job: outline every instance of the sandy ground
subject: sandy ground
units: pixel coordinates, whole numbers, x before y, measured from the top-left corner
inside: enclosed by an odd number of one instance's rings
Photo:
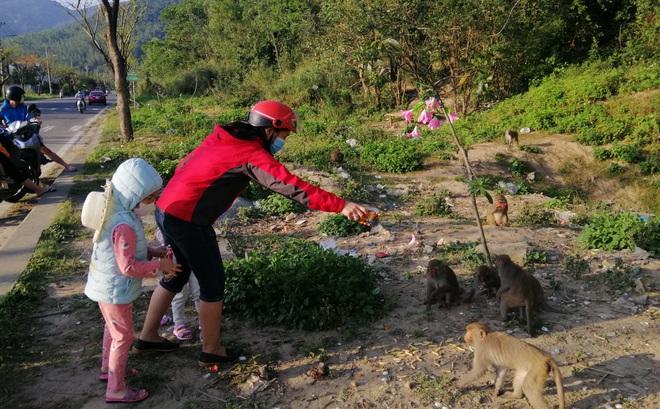
[[[460,391],[449,381],[446,387],[433,388],[428,385],[457,379],[470,369],[472,355],[462,338],[466,323],[483,320],[495,331],[506,331],[549,352],[559,364],[566,388],[566,407],[584,409],[613,407],[638,408],[660,408],[659,323],[660,262],[637,252],[612,253],[589,251],[580,253],[590,262],[591,270],[577,280],[562,270],[561,259],[575,251],[580,228],[557,224],[548,228],[486,227],[489,252],[509,255],[520,264],[528,249],[547,250],[548,264],[536,266],[534,273],[541,281],[549,303],[565,312],[542,313],[543,334],[531,339],[520,324],[500,321],[495,303],[480,294],[471,305],[457,305],[448,310],[435,307],[428,313],[422,303],[425,296],[424,267],[443,245],[457,241],[463,243],[479,240],[479,231],[473,221],[427,217],[392,217],[395,213],[407,215],[409,208],[388,209],[382,202],[383,220],[379,227],[360,237],[337,239],[337,248],[357,251],[359,256],[383,269],[382,290],[396,300],[396,307],[380,320],[358,328],[309,333],[272,327],[258,328],[223,317],[223,341],[246,348],[246,360],[239,365],[211,371],[199,368],[196,361],[201,344],[188,341],[174,354],[130,354],[129,366],[141,372],[127,383],[148,388],[152,395],[134,408],[205,408],[209,407],[296,408],[528,408],[526,400],[509,401],[491,398],[493,374],[485,375],[476,386]],[[102,319],[82,293],[86,271],[82,271],[76,276],[53,285],[41,311],[33,345],[25,346],[43,354],[43,362],[35,362],[19,376],[27,376],[21,408],[104,408],[105,384],[98,381]],[[387,180],[387,187],[418,193],[431,189],[448,188],[454,213],[470,218],[472,214],[464,184],[452,181],[454,176],[462,173],[458,161],[432,163],[423,171]],[[539,145],[543,152],[542,158],[532,158],[544,176],[561,182],[558,170],[566,161],[589,161],[588,149],[559,138],[535,140],[525,134],[520,142]],[[621,257],[626,266],[640,266],[640,284],[626,292],[612,291],[596,279],[602,268],[613,265],[615,257]],[[283,230],[323,239],[313,233],[323,214],[308,212],[290,220],[269,220],[258,225],[237,228],[237,232]],[[476,173],[491,172],[495,152],[508,153],[504,144],[483,144],[469,151]],[[514,221],[523,205],[549,200],[541,194],[509,196],[510,217]],[[147,282],[142,300],[136,304],[136,336],[145,312],[144,307],[155,282]],[[554,382],[546,383],[546,399],[552,407],[558,407]],[[452,266],[464,284],[473,274],[459,262]],[[330,372],[322,376],[310,376],[322,357]],[[82,259],[89,258],[88,243],[79,243]],[[478,206],[483,217],[490,205],[481,197]],[[372,257],[378,251],[393,255],[385,258]],[[605,180],[593,189],[607,191]],[[516,150],[510,154],[522,157],[530,155]],[[171,328],[163,326],[163,333],[171,334]],[[331,179],[319,177],[326,184]],[[190,302],[188,312],[195,312]]]

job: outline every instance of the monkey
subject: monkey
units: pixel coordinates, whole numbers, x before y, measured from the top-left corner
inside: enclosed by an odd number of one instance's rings
[[[543,398],[545,382],[551,371],[556,385],[559,404],[559,409],[565,409],[564,388],[563,380],[557,364],[551,355],[535,346],[502,332],[487,333],[487,328],[485,324],[478,322],[474,322],[466,326],[465,342],[471,345],[474,349],[473,365],[471,371],[456,383],[458,387],[462,388],[476,381],[492,364],[496,371],[495,390],[492,397],[496,398],[499,394],[509,368],[515,371],[513,382],[513,392],[502,395],[506,398],[520,399],[524,395],[534,409],[550,409]]]
[[[464,303],[470,303],[480,285],[483,289],[482,294],[486,293],[488,298],[493,298],[500,285],[500,279],[498,273],[497,268],[484,265],[477,266],[474,282],[469,292],[464,299]]]
[[[495,226],[502,226],[508,224],[508,204],[507,200],[505,196],[501,194],[494,195],[495,209],[487,215],[486,220],[486,225]]]
[[[511,148],[514,140],[516,144],[519,148],[518,132],[516,131],[510,130],[506,130],[505,133],[505,139],[507,144],[509,148]]]
[[[427,305],[427,310],[431,310],[431,305],[438,301],[442,307],[442,304],[447,310],[458,297],[462,293],[457,278],[453,270],[440,260],[434,259],[429,261],[426,272],[427,284],[427,296],[424,305]]]
[[[500,312],[502,320],[506,320],[510,309],[515,308],[519,308],[522,316],[522,308],[525,308],[527,327],[527,331],[530,336],[535,336],[533,329],[533,311],[535,307],[535,300],[534,289],[535,285],[532,281],[534,278],[513,262],[508,255],[499,255],[495,258],[495,262],[501,282],[500,288],[496,292],[497,301],[500,303]]]
[[[339,148],[336,148],[331,152],[330,157],[331,162],[336,163],[338,164],[343,162],[344,156],[342,152],[341,152]]]

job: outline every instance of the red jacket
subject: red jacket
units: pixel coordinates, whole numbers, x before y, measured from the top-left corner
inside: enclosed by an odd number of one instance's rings
[[[210,225],[225,212],[252,180],[275,192],[279,193],[311,209],[329,212],[340,213],[344,206],[345,200],[306,182],[291,173],[264,148],[260,139],[246,140],[236,138],[222,128],[216,125],[213,133],[206,137],[202,144],[181,160],[172,178],[157,201],[157,206],[165,212],[180,219],[199,225]]]

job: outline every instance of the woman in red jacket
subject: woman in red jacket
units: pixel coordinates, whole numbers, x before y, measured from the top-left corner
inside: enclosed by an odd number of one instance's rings
[[[344,214],[349,219],[356,221],[366,216],[366,209],[358,204],[348,201],[308,183],[293,174],[272,156],[283,147],[289,134],[297,131],[298,121],[296,113],[285,104],[275,101],[262,101],[254,106],[249,113],[247,122],[235,122],[222,126],[216,126],[213,132],[194,150],[181,161],[157,202],[156,221],[183,270],[169,281],[161,280],[152,296],[142,332],[133,347],[138,351],[175,351],[179,345],[162,339],[158,333],[160,321],[176,293],[181,291],[192,271],[200,283],[200,301],[199,312],[203,343],[198,363],[203,366],[235,361],[243,351],[226,348],[219,343],[225,284],[225,274],[213,224],[231,205],[250,182],[254,181],[311,209]]]

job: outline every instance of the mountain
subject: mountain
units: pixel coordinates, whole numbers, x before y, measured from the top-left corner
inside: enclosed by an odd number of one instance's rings
[[[91,44],[89,38],[80,25],[64,12],[61,6],[47,0],[2,0],[4,9],[4,2],[9,1],[23,4],[40,3],[54,4],[68,18],[67,23],[54,28],[43,28],[37,32],[13,37],[6,39],[7,46],[18,45],[23,54],[43,56],[47,49],[54,60],[54,65],[67,65],[78,69],[90,75],[107,73],[107,67],[100,54]],[[164,38],[164,25],[159,19],[162,9],[173,4],[179,4],[183,0],[138,0],[138,3],[147,3],[147,10],[138,23],[134,33],[136,47],[134,53],[135,57],[139,59],[142,55],[141,46],[153,38]],[[0,12],[0,16],[9,14]]]
[[[0,38],[4,38],[14,36],[33,33],[61,26],[73,22],[72,17],[68,15],[63,7],[55,1],[47,0],[2,0],[2,6],[0,6]]]

